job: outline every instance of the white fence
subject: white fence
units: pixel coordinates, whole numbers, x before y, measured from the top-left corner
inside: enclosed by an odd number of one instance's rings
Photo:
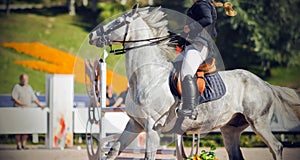
[[[48,120],[48,109],[42,110],[39,108],[24,108],[4,107],[0,109],[0,134],[30,134],[41,133],[46,134],[49,123]],[[103,121],[103,125],[104,133],[108,134],[117,133],[121,133],[125,127],[129,119],[125,112],[108,112],[104,114]],[[77,133],[84,134],[86,133],[86,126],[88,118],[88,108],[74,108],[73,113],[73,133]],[[98,130],[95,130],[94,133],[98,133]]]
[[[14,108],[11,107],[7,108],[0,108],[0,134],[24,134],[47,133],[47,112],[46,110],[42,110],[39,108]]]
[[[39,133],[43,134],[47,134],[49,129],[48,110],[46,109],[42,110],[39,108],[22,108],[4,107],[0,109],[0,134],[35,134]],[[125,112],[120,112],[123,110],[119,109],[115,113],[113,108],[106,108],[102,110],[105,112],[103,118],[103,135],[115,134],[116,133],[121,133],[125,127],[129,119]],[[73,108],[73,133],[78,134],[86,134],[86,126],[88,118],[88,108]],[[271,125],[272,131],[277,132],[288,132],[286,129],[282,128],[278,123],[272,122]],[[96,127],[93,133],[98,133],[99,131]],[[252,132],[251,128],[247,128],[245,131]],[[219,130],[214,131],[219,133]],[[299,130],[294,131],[299,133]]]
[[[108,134],[117,133],[121,133],[124,129],[129,119],[129,118],[125,112],[113,112],[113,110],[110,111],[112,112],[108,112],[104,114],[103,119],[103,131],[104,135]],[[88,118],[88,108],[77,108],[75,109],[74,110],[74,120],[73,125],[74,123],[73,132],[76,133],[86,133],[86,126]],[[97,128],[93,128],[93,133],[97,133],[99,132]],[[106,110],[104,109],[103,109],[104,111]]]
[[[0,108],[0,134],[44,134],[48,135],[49,131],[49,114],[48,109],[41,110],[40,108],[26,108],[6,107],[8,108],[2,107],[4,108]],[[107,108],[103,110],[106,112],[103,117],[103,130],[102,132],[103,136],[119,133],[123,131],[129,119],[125,112],[121,112],[120,108],[116,113],[113,108]],[[78,134],[86,134],[86,128],[88,117],[88,108],[73,108],[73,133]],[[142,147],[140,143],[140,139],[136,139],[128,148]],[[96,127],[93,128],[93,133],[99,133],[99,129]],[[48,139],[45,140],[48,141]]]

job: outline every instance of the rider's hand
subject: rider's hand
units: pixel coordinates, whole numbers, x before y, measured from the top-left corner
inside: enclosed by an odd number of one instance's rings
[[[186,26],[185,24],[184,29],[183,31],[186,33],[189,33],[190,31],[190,27],[187,25]]]

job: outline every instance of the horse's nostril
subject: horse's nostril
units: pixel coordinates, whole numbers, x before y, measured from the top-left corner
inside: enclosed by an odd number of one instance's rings
[[[104,47],[104,44],[99,40],[96,42],[96,46],[102,48]]]

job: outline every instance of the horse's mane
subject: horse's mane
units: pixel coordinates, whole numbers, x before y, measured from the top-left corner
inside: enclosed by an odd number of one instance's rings
[[[169,34],[168,31],[167,24],[168,26],[168,21],[165,19],[166,15],[162,10],[161,12],[161,7],[152,8],[150,7],[146,7],[144,8],[140,8],[138,12],[138,13],[143,20],[148,24],[152,31],[155,37],[161,37],[165,36]]]
[[[147,24],[151,29],[153,34],[154,34],[154,37],[162,37],[167,36],[169,35],[168,22],[169,21],[164,18],[168,15],[161,10],[161,7],[143,7],[145,8],[140,8],[138,11],[138,13],[141,17]],[[158,46],[168,54],[167,57],[172,59],[174,55],[175,51],[174,47],[172,47],[168,44],[170,43],[169,40],[166,40]]]

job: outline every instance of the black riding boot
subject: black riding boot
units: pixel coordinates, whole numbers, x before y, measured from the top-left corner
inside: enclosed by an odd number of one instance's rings
[[[182,115],[187,116],[191,119],[195,120],[197,117],[197,113],[195,110],[195,106],[197,105],[198,91],[196,82],[196,78],[192,78],[194,77],[190,75],[186,75],[181,83],[182,93],[182,102],[183,102],[181,110],[179,110],[180,114],[184,114]]]

